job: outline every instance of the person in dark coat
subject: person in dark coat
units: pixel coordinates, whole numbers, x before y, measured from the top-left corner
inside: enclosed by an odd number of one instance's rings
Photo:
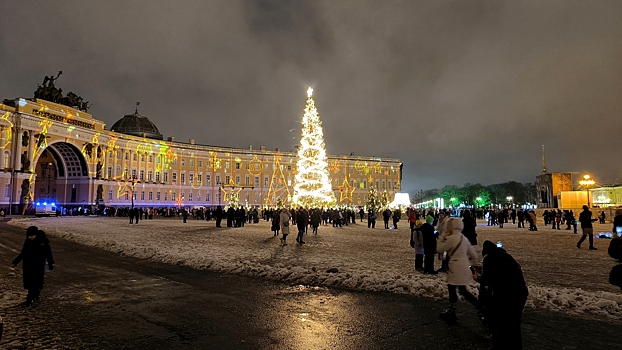
[[[320,224],[321,220],[321,214],[319,210],[320,209],[315,209],[311,211],[310,221],[313,231],[313,233],[317,234],[318,232],[318,228]]]
[[[223,216],[223,211],[220,205],[218,205],[215,212],[216,222],[216,227],[220,228],[221,227],[221,223]]]
[[[581,249],[581,245],[586,238],[586,236],[589,236],[589,250],[598,250],[594,246],[593,227],[592,223],[598,219],[596,218],[592,219],[592,213],[589,209],[587,205],[583,205],[583,210],[579,216],[579,221],[581,224],[582,232],[582,236],[577,244],[577,248]]]
[[[374,211],[374,210],[369,209],[371,210],[368,210],[368,228],[375,228],[376,219],[377,217]]]
[[[493,349],[522,349],[522,339],[520,326],[523,309],[529,293],[524,278],[521,267],[512,256],[502,248],[498,247],[492,242],[487,240],[483,244],[482,253],[484,257],[482,275],[475,277],[480,284],[480,300],[485,310],[485,318],[492,332]]]
[[[434,262],[436,254],[437,239],[435,234],[433,225],[434,219],[432,216],[428,215],[425,223],[421,225],[420,229],[423,240],[424,259],[423,274],[438,274],[434,267]]]
[[[477,225],[475,219],[471,216],[471,212],[469,210],[465,210],[463,214],[463,223],[464,227],[462,233],[469,241],[473,246],[477,245],[477,234],[475,229]]]
[[[49,270],[53,270],[54,266],[54,261],[49,241],[46,237],[44,232],[35,226],[29,226],[26,231],[26,239],[20,253],[12,263],[15,266],[23,261],[23,287],[28,290],[27,298],[23,305],[29,306],[35,301],[39,301],[40,292],[43,287],[46,261],[48,265]]]
[[[385,209],[387,210],[383,211],[383,215],[384,227],[385,229],[389,229],[389,220],[391,216],[391,212],[389,209]]]
[[[297,240],[296,238],[297,243],[302,244],[306,244],[303,240],[303,235],[305,232],[306,228],[308,224],[308,213],[301,207],[300,206],[298,210],[296,213],[296,223],[298,231]]]
[[[278,236],[279,235],[280,227],[280,212],[277,210],[276,210],[272,218],[272,222],[271,229],[274,233],[274,236]]]

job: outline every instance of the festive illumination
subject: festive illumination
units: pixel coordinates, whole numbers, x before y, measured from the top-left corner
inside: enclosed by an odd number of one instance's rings
[[[366,210],[369,212],[374,212],[374,213],[378,211],[378,203],[376,190],[373,186],[369,186],[369,191],[366,198]]]
[[[329,175],[328,166],[321,121],[312,96],[313,89],[309,88],[307,92],[308,96],[302,122],[301,136],[298,148],[297,157],[297,173],[295,177],[294,194],[292,201],[295,205],[312,208],[329,207],[333,206],[336,202],[332,189]]]
[[[283,203],[287,201],[291,198],[291,195],[286,176],[283,172],[283,168],[280,163],[282,157],[279,153],[273,157],[274,162],[273,165],[273,172],[269,190],[268,195],[266,199],[266,203],[270,205],[276,205],[280,201]]]

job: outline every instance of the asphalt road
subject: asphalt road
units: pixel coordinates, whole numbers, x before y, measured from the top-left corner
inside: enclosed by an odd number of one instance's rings
[[[0,348],[131,349],[458,349],[489,349],[491,343],[473,308],[465,302],[459,302],[459,324],[451,327],[439,320],[438,315],[446,306],[444,302],[387,293],[356,292],[322,287],[290,285],[232,275],[196,270],[127,257],[58,239],[50,239],[56,263],[55,270],[47,273],[41,301],[30,308],[15,306],[15,298],[25,298],[25,291],[21,290],[21,270],[17,268],[15,277],[7,276],[9,265],[24,241],[24,230],[0,222],[0,286],[4,288],[5,305],[0,305],[0,312],[5,322],[5,335]],[[593,320],[575,319],[563,315],[527,309],[522,323],[525,349],[607,349],[620,348],[620,324]]]

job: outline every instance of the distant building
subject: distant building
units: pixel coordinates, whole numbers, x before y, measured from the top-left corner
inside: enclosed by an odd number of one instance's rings
[[[560,196],[562,191],[573,191],[572,173],[554,173],[544,172],[536,177],[537,201],[538,208],[559,208],[560,202]]]
[[[257,150],[251,146],[247,149],[200,145],[191,140],[186,143],[164,138],[156,126],[147,118],[136,112],[123,117],[107,131],[104,123],[86,112],[39,98],[27,99],[5,100],[0,106],[0,190],[0,208],[10,207],[13,214],[34,213],[33,204],[53,201],[59,207],[72,208],[102,206],[127,207],[131,205],[142,207],[202,206],[209,207],[227,204],[227,196],[235,192],[241,205],[258,206],[274,206],[280,201],[286,205],[292,194],[296,157],[294,152],[268,151],[262,146]],[[339,205],[364,205],[370,184],[381,191],[387,190],[390,201],[401,188],[402,164],[398,159],[363,156],[344,156],[334,155],[328,157],[333,189]]]

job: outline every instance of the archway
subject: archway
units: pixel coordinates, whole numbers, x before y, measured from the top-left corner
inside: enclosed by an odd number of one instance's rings
[[[89,168],[84,156],[76,146],[67,142],[59,142],[48,145],[42,152],[37,161],[34,169],[36,176],[33,191],[33,200],[36,211],[43,210],[43,202],[48,206],[53,203],[57,208],[68,208],[82,206],[86,206],[88,202],[89,192]]]

